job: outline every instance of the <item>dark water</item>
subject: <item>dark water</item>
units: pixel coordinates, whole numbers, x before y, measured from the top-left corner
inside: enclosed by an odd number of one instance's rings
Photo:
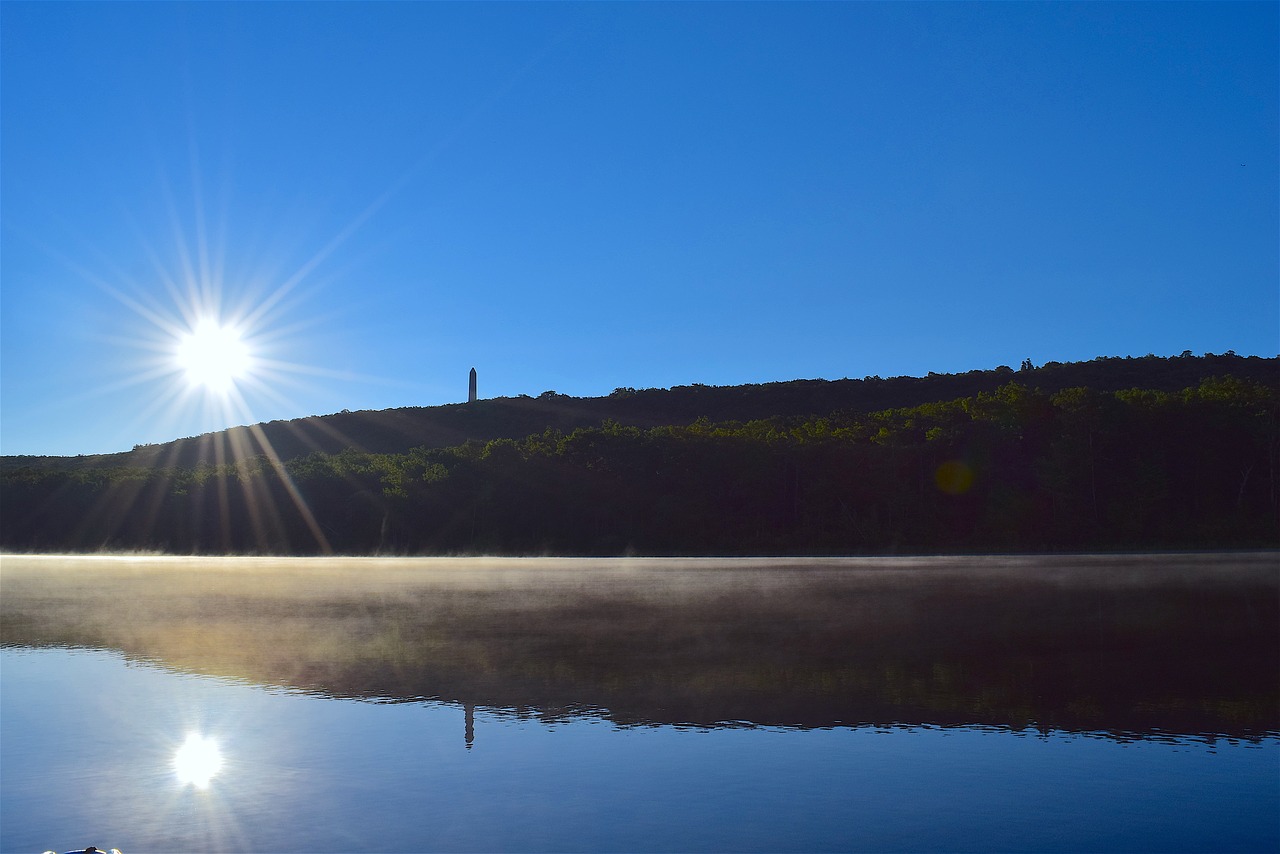
[[[1280,849],[1280,575],[1274,555],[1108,558],[797,561],[319,561],[3,558],[0,569],[0,848],[5,852],[116,846],[126,851],[690,851],[1268,851]],[[173,761],[191,732],[215,741],[223,764],[205,780],[181,780]]]

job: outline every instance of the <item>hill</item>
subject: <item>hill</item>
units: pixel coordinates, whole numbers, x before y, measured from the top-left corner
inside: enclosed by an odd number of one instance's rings
[[[88,462],[12,465],[0,474],[0,548],[27,551],[155,550],[174,553],[355,554],[767,555],[1268,548],[1280,545],[1280,402],[1275,360],[1228,357],[1098,360],[1082,364],[886,380],[809,381],[729,388],[689,387],[660,391],[619,390],[607,398],[575,399],[553,394],[456,406],[335,415],[203,437],[117,456],[116,465]],[[255,454],[246,436],[277,447],[279,455]],[[979,389],[947,400],[934,397],[963,389]],[[241,440],[237,455],[216,453]]]
[[[550,429],[567,432],[608,422],[639,428],[689,424],[701,418],[715,422],[862,414],[992,393],[1010,380],[1050,395],[1067,388],[1084,387],[1103,393],[1133,388],[1170,392],[1196,386],[1209,377],[1232,377],[1273,387],[1280,386],[1280,358],[1241,357],[1233,354],[1193,356],[1189,352],[1177,357],[1104,357],[1080,363],[1049,362],[1039,368],[1026,363],[1017,372],[1006,366],[963,373],[908,377],[825,380],[819,379],[732,386],[687,385],[666,389],[619,388],[606,397],[577,398],[549,391],[536,396],[502,397],[461,404],[336,413],[238,427],[113,454],[66,457],[5,456],[0,461],[2,469],[134,467],[184,468],[240,462],[268,452],[283,462],[317,452],[335,454],[349,448],[371,453],[404,453],[414,448],[441,448],[500,439],[518,439]]]

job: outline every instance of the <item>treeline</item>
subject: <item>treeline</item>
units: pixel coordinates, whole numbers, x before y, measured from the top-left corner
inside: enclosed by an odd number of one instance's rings
[[[357,554],[827,554],[1050,550],[1270,547],[1280,545],[1280,395],[1272,384],[1225,376],[1180,391],[1067,389],[1051,393],[1013,381],[974,396],[871,413],[835,412],[825,417],[778,416],[746,421],[712,421],[644,428],[612,421],[567,431],[551,427],[532,435],[396,453],[318,452],[288,460],[263,456],[219,466],[58,469],[31,466],[5,471],[0,496],[0,545],[9,550],[66,551],[133,549],[186,553]]]
[[[1006,366],[953,374],[930,373],[923,377],[817,379],[732,386],[688,385],[665,389],[617,388],[608,396],[579,398],[548,390],[534,396],[483,399],[473,403],[337,413],[240,427],[108,455],[68,457],[3,457],[0,468],[40,467],[81,468],[128,466],[181,468],[245,461],[265,452],[286,461],[318,451],[335,454],[352,447],[368,452],[402,454],[416,447],[450,448],[472,440],[519,439],[550,427],[567,433],[607,421],[643,428],[690,423],[701,417],[715,422],[756,420],[780,417],[814,417],[837,411],[862,414],[992,393],[1011,380],[1052,394],[1067,388],[1087,387],[1103,393],[1138,387],[1173,393],[1219,375],[1272,385],[1280,378],[1280,359],[1228,354],[1193,356],[1189,351],[1174,357],[1104,357],[1085,362],[1033,364],[1026,359],[1017,370]]]

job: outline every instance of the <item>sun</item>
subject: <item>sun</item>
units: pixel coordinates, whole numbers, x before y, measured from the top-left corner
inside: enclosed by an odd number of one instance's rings
[[[232,325],[223,325],[212,319],[205,318],[196,322],[192,330],[180,335],[175,355],[178,367],[184,371],[188,381],[193,388],[203,388],[216,393],[224,394],[232,390],[237,382],[247,377],[252,367],[252,359],[250,350],[241,332]]]
[[[212,778],[221,770],[223,763],[221,751],[214,740],[192,732],[175,754],[173,764],[175,772],[180,782],[202,788],[207,788]]]

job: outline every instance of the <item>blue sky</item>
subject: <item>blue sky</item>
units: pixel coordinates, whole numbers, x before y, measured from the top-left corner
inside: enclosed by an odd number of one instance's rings
[[[0,6],[0,448],[6,455],[110,452],[228,426],[338,411],[458,402],[466,397],[468,369],[477,367],[481,395],[607,394],[615,388],[908,375],[1119,355],[1280,351],[1278,4],[476,3],[8,3]],[[192,384],[174,354],[202,317],[242,335],[251,366],[219,390]]]

